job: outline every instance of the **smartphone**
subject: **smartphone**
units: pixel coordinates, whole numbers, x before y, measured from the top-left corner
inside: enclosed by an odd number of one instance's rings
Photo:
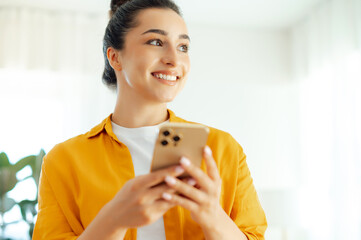
[[[209,132],[209,128],[203,125],[188,123],[165,123],[160,128],[158,136],[155,145],[151,167],[151,172],[179,164],[180,158],[183,156],[187,157],[196,167],[201,167],[203,155],[203,150],[206,144]],[[185,172],[179,178],[190,176]]]

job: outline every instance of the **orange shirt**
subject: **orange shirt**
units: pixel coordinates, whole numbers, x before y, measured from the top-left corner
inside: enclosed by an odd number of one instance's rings
[[[117,139],[112,130],[111,115],[101,123],[93,128],[88,132],[56,145],[44,158],[39,187],[39,210],[33,236],[34,240],[42,239],[46,240],[55,239],[76,239],[92,221],[104,205],[109,202],[128,180],[134,178],[134,171],[130,153],[127,147]],[[267,224],[264,212],[258,199],[246,161],[246,157],[242,148],[230,134],[211,127],[207,144],[211,148],[222,179],[222,187],[220,203],[224,210],[249,239],[263,239]],[[166,238],[170,240],[193,240],[204,239],[202,231],[198,224],[192,220],[189,211],[178,206],[171,209],[164,214],[164,223]],[[136,229],[128,229],[125,240],[136,240]],[[171,122],[188,122],[176,116],[172,111],[168,110]],[[206,169],[203,161],[202,170]]]

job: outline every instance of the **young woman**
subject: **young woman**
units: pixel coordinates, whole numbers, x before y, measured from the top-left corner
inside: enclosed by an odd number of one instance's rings
[[[201,168],[193,166],[189,159],[183,157],[177,166],[149,173],[153,150],[159,126],[165,122],[188,122],[176,116],[167,106],[167,103],[173,100],[184,87],[190,67],[188,51],[190,41],[185,23],[177,6],[170,0],[144,0],[116,1],[111,2],[111,18],[105,32],[104,41],[105,67],[103,81],[108,85],[117,89],[117,99],[114,113],[88,132],[56,145],[44,158],[39,189],[39,211],[33,239],[172,239],[264,239],[264,233],[267,225],[264,213],[260,205],[246,162],[246,157],[241,146],[227,133],[210,127],[209,137],[204,152],[204,162]],[[181,181],[176,177],[187,171],[191,177]]]

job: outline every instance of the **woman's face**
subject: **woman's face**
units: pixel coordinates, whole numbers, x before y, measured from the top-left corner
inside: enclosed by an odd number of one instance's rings
[[[142,97],[149,101],[160,103],[171,102],[184,86],[190,67],[190,62],[188,53],[189,41],[188,33],[185,22],[174,10],[150,8],[142,11],[138,14],[137,19],[138,25],[126,34],[124,47],[120,52],[121,71],[117,72],[118,82],[119,88],[124,90],[133,97]]]

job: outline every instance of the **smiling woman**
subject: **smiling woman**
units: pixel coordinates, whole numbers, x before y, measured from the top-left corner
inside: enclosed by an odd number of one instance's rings
[[[267,225],[264,213],[258,199],[242,148],[230,134],[211,127],[207,143],[203,151],[204,164],[199,168],[193,165],[189,159],[182,157],[178,165],[149,173],[155,143],[159,127],[165,122],[189,122],[176,116],[166,105],[175,98],[185,85],[190,67],[188,51],[190,42],[186,25],[177,6],[171,0],[133,0],[129,1],[111,1],[111,17],[105,32],[103,48],[105,59],[103,82],[117,91],[117,99],[114,112],[101,123],[86,133],[75,137],[57,145],[44,157],[39,188],[39,211],[33,239],[198,239],[263,239]],[[177,178],[185,172],[190,176],[181,180]]]
[[[154,9],[139,12],[135,25],[124,37],[124,44],[119,46],[112,44],[105,39],[103,47],[107,49],[106,54],[107,60],[111,66],[110,70],[106,68],[103,80],[107,82],[115,83],[119,86],[118,95],[121,100],[118,104],[127,103],[131,101],[141,101],[146,104],[162,102],[162,104],[172,101],[175,97],[182,89],[186,81],[190,66],[189,56],[187,50],[189,43],[189,39],[186,26],[182,18],[174,10],[154,8]],[[106,36],[110,36],[111,33],[117,33],[122,31],[115,25],[114,30],[110,24],[106,32]],[[117,19],[117,15],[114,15],[111,21],[123,22],[121,18]],[[116,79],[113,78],[108,71],[115,71]],[[120,36],[114,36],[118,40]]]

